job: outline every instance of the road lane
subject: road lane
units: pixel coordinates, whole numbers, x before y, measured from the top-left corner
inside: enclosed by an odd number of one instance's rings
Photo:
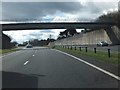
[[[19,56],[15,57],[13,54],[13,56],[3,57],[3,70],[8,72],[13,72],[23,74],[28,77],[30,77],[30,79],[24,77],[22,78],[26,78],[21,82],[29,81],[30,85],[34,84],[32,82],[36,83],[33,86],[34,88],[40,88],[102,88],[100,87],[107,88],[117,88],[118,86],[118,81],[115,79],[93,68],[71,57],[56,51],[50,49],[44,48],[45,49],[40,48],[40,49],[27,50],[21,51],[23,52],[17,55]],[[25,61],[29,60],[28,61],[30,62],[25,65],[24,66]],[[7,79],[3,79],[3,81],[8,82],[8,80]],[[5,75],[7,74],[3,74],[3,77],[7,76]],[[12,79],[16,80],[15,77],[11,79],[14,80]],[[27,86],[28,84],[26,86],[27,87],[33,87],[31,86],[28,86]],[[4,86],[6,86],[6,83],[4,83]],[[24,85],[20,87],[26,87],[25,86]],[[7,75],[9,75],[8,73]],[[17,86],[19,87],[21,86]]]
[[[10,71],[15,68],[15,69],[20,69],[18,67],[22,68],[21,65],[23,65],[25,61],[30,60],[28,59],[32,58],[33,53],[34,55],[34,50],[21,50],[20,52],[9,55],[6,55],[6,56],[2,58],[2,68],[4,71],[9,70],[7,71],[11,70]],[[17,67],[18,68],[16,68],[16,67]]]

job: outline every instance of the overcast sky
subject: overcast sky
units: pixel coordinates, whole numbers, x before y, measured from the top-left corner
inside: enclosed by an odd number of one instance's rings
[[[29,0],[29,2],[26,1],[27,2],[21,2],[18,0],[10,0],[14,2],[7,2],[9,0],[2,0],[2,11],[0,8],[0,13],[2,13],[2,20],[11,21],[22,21],[37,22],[39,21],[44,22],[48,22],[55,21],[53,22],[67,21],[71,22],[82,21],[92,21],[98,17],[103,14],[105,14],[108,12],[110,12],[118,10],[118,1],[120,0],[111,0],[108,2],[101,1],[101,2],[98,0],[92,0],[92,2],[89,2],[89,0],[75,0],[78,2],[67,2],[69,1],[63,2],[36,2],[40,0],[34,0],[34,2],[30,2],[33,0]],[[50,35],[51,34],[53,38],[57,38],[58,35],[60,31],[64,31],[62,30],[40,30],[34,31],[30,30],[32,31],[11,31],[3,32],[8,35],[13,39],[11,40],[16,41],[20,43],[21,43],[24,41],[32,39],[47,39]],[[47,1],[49,0],[45,0]],[[54,1],[56,0],[52,0]]]

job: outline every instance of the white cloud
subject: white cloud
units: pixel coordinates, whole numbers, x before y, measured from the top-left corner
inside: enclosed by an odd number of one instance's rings
[[[31,31],[33,30],[27,31],[28,30],[24,31],[4,31],[3,33],[7,34],[8,36],[12,37],[12,41],[16,41],[20,43],[22,43],[22,42],[30,39],[34,39],[34,37],[33,36],[29,36],[29,34],[34,33],[36,33],[37,35],[38,31]]]
[[[33,39],[37,39],[42,40],[40,39],[45,39],[49,38],[50,35],[52,35],[52,38],[57,39],[58,36],[60,31],[64,31],[66,29],[51,29],[53,30],[48,29],[46,30],[26,30],[18,31],[20,30],[16,31],[5,31],[2,33],[6,34],[12,38],[12,41],[17,41],[19,43],[23,43],[21,42],[27,41]]]

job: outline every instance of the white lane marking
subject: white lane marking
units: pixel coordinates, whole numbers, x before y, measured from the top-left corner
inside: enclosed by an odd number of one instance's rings
[[[23,64],[25,65],[28,64],[29,61],[27,61]]]
[[[35,56],[34,54],[33,56]]]
[[[54,50],[69,56],[82,62],[100,71],[118,80],[120,80],[120,77],[107,71],[96,66],[81,59],[67,53],[57,50],[54,49]]]

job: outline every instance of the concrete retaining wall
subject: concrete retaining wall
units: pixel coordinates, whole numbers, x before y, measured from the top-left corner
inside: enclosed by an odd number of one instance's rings
[[[75,35],[72,37],[67,38],[60,40],[58,40],[49,44],[50,45],[93,45],[98,43],[98,41],[105,41],[110,44],[120,44],[120,29],[115,26],[114,26],[110,29],[105,29],[95,30],[88,32],[76,35]]]

